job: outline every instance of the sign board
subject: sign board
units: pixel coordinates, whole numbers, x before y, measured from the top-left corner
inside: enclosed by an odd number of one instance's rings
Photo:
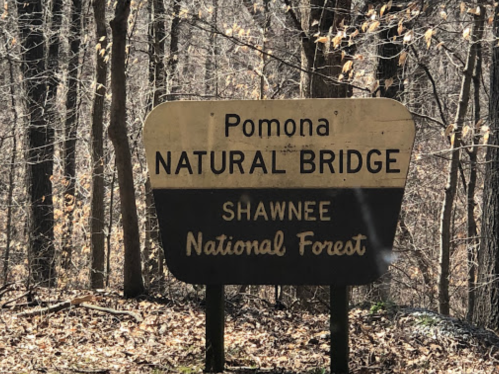
[[[150,175],[168,268],[181,281],[200,284],[318,284],[349,285],[369,283],[384,273],[388,267],[415,134],[415,128],[410,114],[401,103],[387,99],[303,99],[305,100],[169,102],[156,107],[146,119],[144,138]]]

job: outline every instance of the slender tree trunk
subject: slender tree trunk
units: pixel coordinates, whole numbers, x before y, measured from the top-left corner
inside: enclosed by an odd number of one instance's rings
[[[59,130],[61,125],[61,118],[56,108],[56,104],[57,90],[60,82],[59,75],[59,65],[60,53],[59,53],[61,44],[60,37],[60,33],[62,22],[63,0],[52,0],[50,33],[48,51],[47,72],[48,80],[47,78],[48,86],[47,99],[46,114],[54,132]],[[65,232],[63,232],[62,239],[64,247],[64,241],[67,236]],[[63,257],[63,264],[67,258]],[[66,203],[65,205],[65,212],[66,210]]]
[[[270,0],[264,0],[264,21],[262,31],[262,51],[266,51],[267,47],[268,34],[271,24],[271,16],[269,6]],[[261,60],[260,65],[260,69],[261,73],[260,78],[260,100],[263,100],[265,98],[266,76],[267,56],[261,52],[260,57]]]
[[[379,81],[379,96],[393,99],[401,101],[404,90],[403,66],[399,66],[399,57],[402,50],[402,46],[401,41],[393,41],[394,37],[398,36],[398,27],[396,25],[392,27],[386,27],[379,33],[378,56],[378,61],[376,73],[376,77]],[[383,15],[388,18],[393,13],[402,11],[401,7],[393,5]],[[374,96],[378,96],[375,91]]]
[[[433,305],[433,293],[430,292],[426,293],[425,290],[433,287],[434,282],[431,277],[429,273],[429,265],[430,263],[424,255],[424,252],[420,249],[416,248],[414,241],[414,237],[407,226],[406,221],[406,212],[402,209],[400,213],[399,223],[401,232],[400,239],[407,242],[409,248],[413,251],[417,265],[420,270],[422,274],[424,284],[423,285],[423,298],[422,296],[423,305],[426,305],[426,297],[430,298],[429,299],[429,306]]]
[[[216,33],[209,33],[208,50],[209,52],[206,58],[205,67],[205,94],[210,95],[214,95],[217,99],[219,90],[218,85],[218,60],[219,50]],[[210,22],[216,29],[218,25],[218,0],[212,0],[212,5],[213,9]],[[247,0],[243,1],[246,5]]]
[[[148,76],[150,87],[151,92],[147,98],[146,111],[145,109],[146,116],[153,108],[155,85],[154,81],[155,77],[155,57],[154,55],[155,51],[154,24],[155,26],[154,4],[153,4],[155,0],[148,0],[147,7],[149,15],[148,32],[147,36],[148,38],[148,53],[149,59],[148,72]]]
[[[481,11],[479,15],[475,16],[473,27],[471,34],[471,41],[463,74],[459,99],[455,120],[455,127],[451,144],[451,159],[449,165],[447,184],[445,188],[445,197],[443,203],[442,210],[440,231],[439,284],[439,313],[448,315],[450,310],[449,305],[450,301],[449,290],[449,278],[450,274],[449,270],[450,262],[451,230],[453,205],[456,193],[458,177],[458,169],[460,158],[460,150],[463,125],[468,106],[472,77],[475,66],[477,50],[477,42],[482,39],[485,8],[480,7]]]
[[[43,30],[43,0],[26,2],[21,0],[16,0],[19,21],[18,21],[21,43],[24,50],[21,67],[25,79],[24,83],[27,103],[27,162],[26,179],[28,195],[29,223],[29,253],[30,271],[34,282],[47,286],[51,286],[55,284],[54,247],[54,224],[51,176],[53,172],[54,131],[45,112],[50,112],[50,103],[47,99],[48,90],[46,80],[43,76],[46,72],[46,54],[47,46]]]
[[[81,22],[82,0],[72,0],[70,35],[70,52],[71,54],[68,66],[68,89],[66,99],[65,142],[64,140],[64,176],[65,180],[64,199],[64,224],[62,244],[62,251],[63,259],[62,266],[68,270],[71,263],[72,254],[73,216],[76,200],[75,190],[76,180],[76,138],[78,122],[77,104],[78,98],[78,90],[79,84],[78,80],[80,43],[81,35]]]
[[[3,269],[3,284],[5,285],[8,280],[8,272],[10,257],[10,250],[12,239],[12,217],[13,195],[14,188],[15,168],[17,149],[17,142],[16,131],[19,121],[19,117],[18,115],[16,101],[14,65],[10,53],[10,49],[7,42],[6,44],[7,52],[6,60],[7,59],[9,70],[11,103],[13,116],[12,131],[12,153],[10,162],[9,183],[7,197],[7,219],[5,233],[6,231],[6,245],[4,254]]]
[[[165,25],[165,8],[163,0],[151,0],[153,4],[152,24],[153,42],[154,78],[153,103],[153,107],[156,106],[165,101],[166,95],[166,79],[164,59],[165,49],[164,45],[166,36]]]
[[[125,70],[127,25],[130,11],[130,0],[124,0],[116,4],[115,17],[111,22],[111,26],[113,38],[111,65],[112,72],[111,85],[112,92],[111,117],[109,129],[109,136],[115,149],[119,188],[120,192],[125,251],[124,266],[124,296],[129,297],[135,297],[144,292],[141,268],[140,240],[133,177],[130,147],[128,141],[126,121],[126,74]]]
[[[271,18],[269,6],[269,0],[263,0],[263,7],[255,7],[253,1],[249,0],[244,0],[243,2],[245,6],[248,11],[252,16],[255,22],[259,27],[262,40],[261,47],[261,52],[266,52],[267,46],[268,32],[270,28],[271,24]],[[264,99],[265,93],[265,69],[267,64],[266,60],[266,56],[264,53],[260,53],[260,65],[258,73],[260,77],[259,98],[260,100]]]
[[[144,272],[145,281],[147,285],[156,284],[162,289],[162,282],[164,269],[163,266],[164,258],[160,240],[159,229],[156,214],[152,189],[149,177],[145,182],[146,204],[146,243],[144,251],[144,261],[146,270]],[[157,249],[157,251],[153,252],[153,243]]]
[[[59,57],[60,43],[60,31],[62,23],[62,12],[63,4],[62,0],[53,0],[51,12],[52,12],[51,24],[50,28],[51,30],[49,39],[48,60],[47,66],[48,72],[48,86],[47,101],[49,101],[50,109],[48,114],[52,122],[58,122],[58,115],[55,110],[55,105],[54,101],[56,97],[59,81],[58,77],[59,63],[60,55]]]
[[[166,100],[167,83],[164,60],[166,32],[165,25],[165,9],[163,0],[149,0],[150,8],[150,73],[149,78],[152,89],[151,101],[151,107],[155,107]],[[163,256],[162,249],[160,245],[160,238],[151,184],[149,175],[145,183],[146,207],[145,217],[146,235],[144,249],[144,277],[148,287],[154,277],[160,284],[163,277]],[[156,254],[152,252],[153,244],[155,244],[158,250]]]
[[[179,46],[180,24],[180,14],[181,4],[180,0],[173,0],[173,17],[171,26],[170,31],[170,44],[169,53],[167,61],[167,82],[168,88],[167,90],[169,94],[168,97],[168,101],[172,101],[176,100],[175,92],[177,91],[176,87],[176,83],[174,78],[177,70],[178,60]]]
[[[165,40],[166,34],[164,18],[165,10],[164,5],[162,0],[150,0],[152,3],[152,28],[151,32],[153,45],[151,57],[150,77],[153,81],[153,96],[152,105],[155,106],[165,101],[166,97],[170,101],[177,100],[174,75],[175,76],[178,63],[179,36],[180,28],[180,13],[181,5],[180,0],[173,0],[173,17],[170,29],[170,43],[165,76],[165,66],[163,62],[163,57],[165,53]],[[149,176],[145,184],[147,209],[146,216],[146,245],[149,249],[146,254],[146,268],[154,271],[156,280],[159,287],[163,290],[164,284],[164,257],[154,203]],[[157,244],[158,250],[156,255],[149,253],[152,243]]]
[[[165,101],[166,97],[167,87],[166,74],[164,61],[166,33],[165,22],[165,9],[163,0],[149,0],[150,22],[150,30],[149,35],[150,49],[149,79],[152,90],[152,94],[150,100],[150,109]],[[145,224],[146,235],[144,249],[144,279],[147,287],[154,283],[157,284],[162,288],[163,273],[163,255],[160,240],[159,229],[156,214],[152,189],[149,176],[145,183],[146,208],[145,215],[146,219]],[[153,244],[157,247],[157,252],[153,254]]]
[[[492,52],[492,58],[490,76],[490,104],[489,108],[490,118],[490,136],[488,142],[491,146],[487,148],[485,168],[485,174],[480,248],[478,253],[477,284],[475,303],[473,314],[473,323],[495,330],[499,329],[499,211],[499,47],[496,40],[499,36],[499,6],[496,5],[494,10]]]
[[[473,148],[469,151],[470,163],[470,172],[469,181],[467,187],[467,219],[468,249],[468,299],[467,312],[466,319],[471,322],[474,311],[475,299],[475,290],[476,286],[475,282],[478,240],[477,225],[475,217],[475,195],[477,176],[477,164],[478,146],[480,138],[480,131],[475,126],[481,122],[480,84],[482,70],[482,43],[478,40],[477,45],[476,65],[473,77],[474,99],[474,121],[475,129],[470,130],[473,134],[472,140]]]
[[[90,282],[93,289],[104,287],[104,262],[105,258],[104,241],[104,144],[103,136],[104,126],[104,106],[107,82],[107,64],[105,60],[106,56],[102,51],[106,51],[107,43],[107,33],[105,19],[106,0],[93,0],[93,6],[96,29],[96,37],[97,43],[100,43],[100,48],[96,54],[96,83],[92,113],[92,126],[91,130],[92,152],[92,163],[93,167],[92,176],[92,190],[91,213],[90,221],[91,225],[91,265]]]
[[[109,287],[109,281],[111,268],[110,263],[111,247],[111,235],[113,227],[113,222],[114,200],[115,191],[116,173],[116,161],[113,168],[113,173],[111,182],[109,187],[110,189],[109,215],[108,232],[106,243],[107,250],[106,263],[106,286]]]

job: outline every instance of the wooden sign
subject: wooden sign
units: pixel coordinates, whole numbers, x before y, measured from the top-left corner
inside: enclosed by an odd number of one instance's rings
[[[344,285],[365,284],[374,280],[387,270],[406,179],[415,130],[411,116],[401,103],[387,99],[306,99],[308,100],[170,102],[156,107],[147,118],[144,133],[147,158],[167,264],[171,272],[182,281],[199,284],[323,284]]]

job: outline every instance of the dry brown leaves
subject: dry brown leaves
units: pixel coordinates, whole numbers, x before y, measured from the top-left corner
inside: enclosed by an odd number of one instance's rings
[[[149,301],[123,300],[118,295],[95,295],[96,305],[140,313],[145,319],[140,324],[128,316],[116,316],[88,309],[73,307],[54,314],[24,318],[14,316],[21,310],[0,310],[0,326],[2,337],[0,341],[0,373],[75,373],[79,372],[112,373],[201,373],[203,368],[205,338],[204,333],[205,322],[202,301],[156,303]],[[391,314],[384,312],[372,314],[367,310],[353,309],[350,314],[351,371],[358,374],[415,373],[499,373],[499,345],[461,327],[453,320],[440,320],[434,315],[420,314],[402,310]],[[276,373],[325,373],[329,366],[329,316],[325,314],[313,314],[297,311],[278,311],[264,304],[256,305],[252,300],[227,302],[225,341],[227,372]]]

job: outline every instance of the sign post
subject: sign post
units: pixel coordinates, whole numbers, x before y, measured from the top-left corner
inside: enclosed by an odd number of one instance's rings
[[[144,135],[149,170],[168,268],[179,280],[196,284],[207,284],[207,354],[207,369],[217,371],[223,369],[223,313],[212,316],[210,311],[223,307],[223,284],[310,285],[331,285],[331,369],[337,372],[348,371],[348,305],[346,286],[370,283],[383,274],[388,268],[415,132],[411,115],[399,102],[387,99],[308,99],[304,100],[190,102],[169,102],[156,107],[147,117]]]
[[[348,288],[345,286],[331,286],[330,290],[330,368],[331,374],[348,374],[348,368],[349,346],[348,341],[349,334],[348,313]]]
[[[222,372],[224,369],[224,285],[207,285],[206,288],[206,372]]]

